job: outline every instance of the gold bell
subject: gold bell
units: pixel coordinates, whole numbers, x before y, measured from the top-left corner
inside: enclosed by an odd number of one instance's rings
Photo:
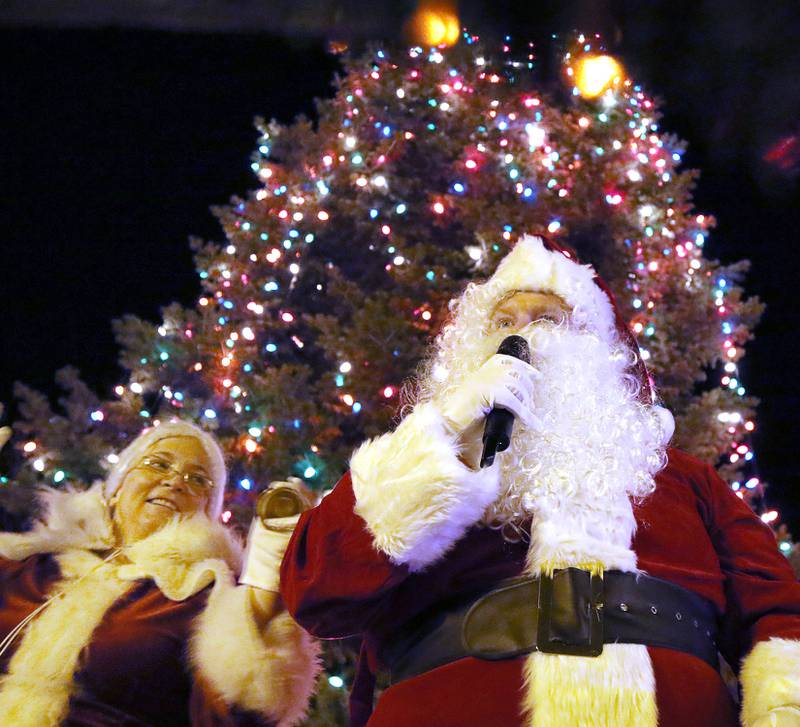
[[[275,482],[259,496],[256,506],[256,514],[266,526],[266,521],[275,518],[281,518],[290,517],[301,513],[313,506],[313,493],[301,483],[296,483],[291,482]]]

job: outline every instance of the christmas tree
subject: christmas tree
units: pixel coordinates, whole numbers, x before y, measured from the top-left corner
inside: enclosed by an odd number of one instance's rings
[[[259,121],[260,139],[251,165],[259,183],[247,197],[215,210],[226,236],[223,244],[192,241],[203,292],[194,306],[169,305],[160,324],[127,317],[114,323],[126,379],[105,396],[90,392],[72,368],[58,373],[65,396],[56,412],[44,396],[19,383],[13,454],[6,454],[12,484],[3,489],[7,511],[25,512],[33,484],[84,484],[101,477],[118,450],[143,427],[178,415],[198,422],[216,433],[229,455],[232,484],[224,519],[246,524],[257,492],[274,480],[296,475],[321,492],[332,486],[345,469],[349,455],[360,442],[390,428],[400,409],[401,389],[448,313],[447,303],[470,279],[486,277],[521,233],[546,234],[572,247],[609,282],[638,340],[664,403],[677,417],[676,445],[713,464],[768,523],[778,514],[766,509],[750,443],[756,401],[747,395],[738,368],[763,306],[741,290],[747,263],[722,264],[704,256],[704,245],[715,220],[693,210],[691,192],[697,173],[679,168],[685,144],[660,128],[658,106],[594,40],[580,37],[563,51],[559,79],[541,79],[534,47],[515,53],[508,42],[495,52],[467,33],[455,47],[396,51],[376,47],[360,57],[347,58],[333,98],[318,103],[315,123],[303,118],[288,126]],[[334,692],[341,686],[341,657],[327,663]],[[336,723],[329,708],[320,706],[314,724]]]

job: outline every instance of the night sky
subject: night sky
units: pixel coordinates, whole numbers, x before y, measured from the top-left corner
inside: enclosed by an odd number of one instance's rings
[[[252,120],[257,115],[288,121],[301,112],[313,116],[313,97],[329,95],[338,60],[325,53],[325,29],[311,27],[301,39],[258,33],[206,33],[110,28],[41,27],[1,27],[14,19],[0,14],[0,45],[5,59],[0,69],[0,221],[0,401],[10,405],[12,382],[20,379],[54,396],[53,372],[71,363],[105,396],[120,377],[110,322],[126,312],[157,320],[159,309],[174,300],[191,306],[200,291],[187,241],[190,235],[219,241],[223,236],[208,208],[256,186],[248,164],[257,139]],[[541,38],[584,21],[603,29],[632,76],[665,101],[663,127],[690,141],[684,164],[702,170],[695,197],[697,211],[715,215],[718,222],[705,253],[728,262],[747,257],[754,265],[744,288],[769,305],[741,367],[746,387],[761,399],[755,443],[761,476],[771,484],[767,497],[800,536],[800,482],[797,443],[800,439],[796,291],[800,275],[798,251],[800,150],[800,5],[793,3],[704,2],[685,3],[598,2],[602,15],[586,16],[587,3],[466,3],[463,12],[475,32],[511,29],[515,36]],[[776,162],[763,159],[782,140],[785,152]]]

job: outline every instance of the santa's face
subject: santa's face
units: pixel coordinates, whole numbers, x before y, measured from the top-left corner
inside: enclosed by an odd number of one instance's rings
[[[475,286],[460,302],[453,321],[436,342],[435,353],[419,385],[421,399],[437,400],[446,397],[493,354],[506,335],[519,334],[529,342],[532,363],[540,372],[531,403],[537,426],[534,430],[516,422],[510,448],[496,458],[501,470],[501,495],[486,513],[485,522],[518,526],[532,518],[559,517],[558,513],[597,510],[599,502],[619,502],[619,510],[629,514],[628,496],[639,497],[653,490],[653,476],[664,463],[659,420],[639,399],[640,383],[633,373],[634,353],[612,335],[599,333],[584,324],[586,311],[572,310],[562,297],[546,291],[516,291],[488,300],[489,289]],[[615,527],[613,511],[606,511],[592,537],[604,538],[603,526]]]
[[[491,312],[490,319],[490,325],[495,329],[504,329],[508,335],[521,331],[531,324],[540,321],[548,321],[558,324],[568,320],[571,309],[560,296],[547,292],[520,291],[513,291],[501,299]]]

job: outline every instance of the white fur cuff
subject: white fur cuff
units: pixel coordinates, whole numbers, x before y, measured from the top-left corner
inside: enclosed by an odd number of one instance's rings
[[[497,497],[499,485],[499,466],[473,471],[459,460],[455,436],[449,432],[442,416],[432,403],[419,405],[394,431],[365,443],[353,455],[350,464],[356,503],[355,512],[365,520],[374,540],[375,546],[397,564],[406,564],[412,572],[421,570],[445,554],[483,514],[488,505]]]
[[[218,584],[210,596],[208,606],[201,615],[192,642],[191,654],[194,666],[223,698],[226,703],[259,713],[280,727],[295,725],[303,718],[319,671],[318,644],[284,612],[272,619],[263,633],[258,632],[252,612],[247,588]]]
[[[755,727],[762,724],[774,724],[769,720],[770,712],[779,708],[794,708],[800,710],[800,640],[774,638],[758,643],[743,661],[740,677],[743,693],[741,720],[744,727]]]

